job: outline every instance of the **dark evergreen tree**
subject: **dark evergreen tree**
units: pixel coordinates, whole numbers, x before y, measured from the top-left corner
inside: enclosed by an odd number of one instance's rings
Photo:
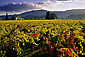
[[[50,17],[49,11],[47,11],[45,19],[49,19]]]
[[[6,20],[8,20],[8,14],[6,12]]]
[[[51,11],[50,18],[51,19],[53,19],[53,13]]]

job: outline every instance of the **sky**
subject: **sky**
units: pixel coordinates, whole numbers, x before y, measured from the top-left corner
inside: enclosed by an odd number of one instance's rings
[[[75,9],[85,9],[85,0],[1,0],[0,3],[0,15],[5,15],[6,11],[9,15],[16,14],[18,14],[23,13],[28,11],[37,10],[41,10],[42,9],[50,11],[63,11]]]

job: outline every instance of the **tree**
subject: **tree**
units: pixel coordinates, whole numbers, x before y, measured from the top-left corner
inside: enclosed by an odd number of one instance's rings
[[[50,15],[50,19],[58,19],[57,15],[55,13],[51,13]]]
[[[21,19],[24,20],[24,18]]]
[[[8,13],[6,13],[6,20],[8,20]]]
[[[15,20],[15,17],[11,17],[12,20]]]
[[[18,15],[17,18],[20,18]]]
[[[49,19],[50,17],[49,11],[47,11],[45,19]]]
[[[46,14],[45,20],[46,19],[58,19],[57,15],[56,14],[51,12],[50,14],[49,10]]]

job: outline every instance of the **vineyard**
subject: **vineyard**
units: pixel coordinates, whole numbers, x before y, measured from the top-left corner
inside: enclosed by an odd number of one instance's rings
[[[15,21],[0,21],[0,57],[13,57],[11,56],[18,57],[47,57],[45,56],[50,57],[78,57],[85,56],[85,20],[19,20]]]

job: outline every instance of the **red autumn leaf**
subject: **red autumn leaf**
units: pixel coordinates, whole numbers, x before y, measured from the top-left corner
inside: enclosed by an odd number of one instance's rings
[[[68,37],[71,38],[71,36]]]
[[[34,31],[36,32],[35,28]]]
[[[72,39],[72,42],[74,42],[74,39]]]
[[[44,35],[43,37],[45,37]]]
[[[47,42],[50,44],[52,42]]]
[[[72,33],[72,36],[76,35],[74,34],[76,33]]]
[[[50,28],[52,27],[47,27]]]
[[[66,53],[68,53],[67,50]]]
[[[55,48],[51,46],[51,49],[53,49]]]
[[[54,43],[54,48],[56,46]]]
[[[50,44],[52,42],[48,41],[47,40],[47,44]]]
[[[50,38],[46,38],[46,41],[50,40],[48,39]]]
[[[73,51],[73,48],[69,48],[72,49]]]
[[[74,49],[77,50],[79,48],[77,47]]]
[[[68,34],[65,30],[65,35],[67,35]]]
[[[46,39],[44,38],[43,38],[44,40]]]
[[[61,33],[60,35],[62,36],[64,34]]]
[[[70,43],[73,45],[74,45],[74,43]]]
[[[38,36],[40,34],[38,33],[35,35]]]
[[[32,34],[32,36],[35,36],[37,34]]]
[[[43,36],[44,41],[45,40],[45,36]]]
[[[64,50],[59,51],[62,52],[64,52]]]
[[[68,51],[71,55],[72,54],[69,48]]]
[[[49,29],[50,28],[52,27],[48,27],[48,31]]]
[[[38,36],[40,34],[38,33],[36,34],[32,34],[32,36]]]

